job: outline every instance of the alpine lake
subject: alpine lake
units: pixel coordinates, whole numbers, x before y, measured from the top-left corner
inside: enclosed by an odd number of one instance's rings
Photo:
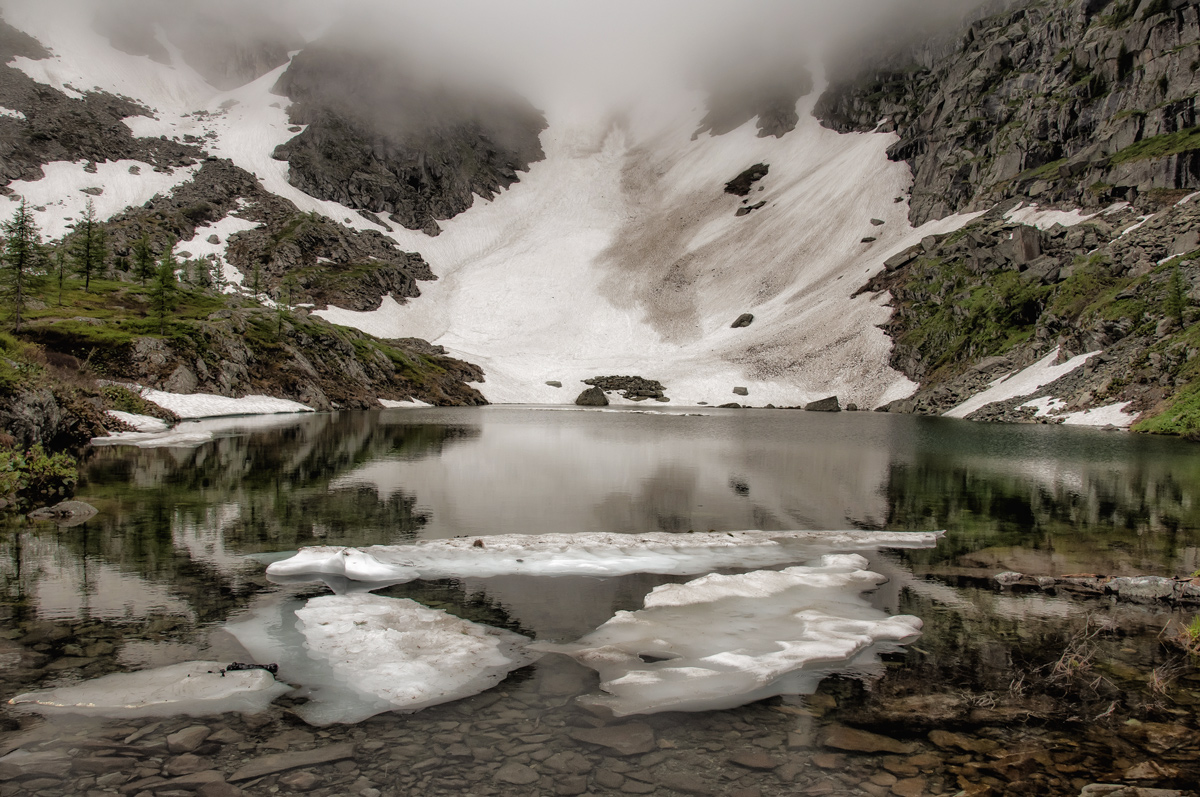
[[[1200,569],[1200,447],[1187,441],[1059,426],[985,424],[884,414],[678,408],[588,410],[500,406],[242,418],[209,423],[212,440],[180,448],[95,447],[82,464],[77,497],[100,510],[90,521],[70,528],[21,520],[0,528],[0,697],[190,660],[248,661],[248,654],[225,628],[266,605],[330,594],[326,583],[276,584],[266,577],[265,564],[303,546],[396,544],[454,537],[582,532],[704,534],[743,529],[947,531],[935,548],[870,552],[869,569],[889,579],[866,597],[878,610],[921,618],[923,634],[866,669],[825,676],[813,694],[776,696],[731,709],[618,717],[576,698],[599,693],[597,673],[562,654],[547,654],[485,692],[411,713],[385,712],[358,723],[311,726],[296,713],[305,698],[284,694],[260,714],[109,719],[0,711],[0,795],[438,795],[883,795],[1131,794],[1134,786],[1194,794],[1200,779],[1200,661],[1173,640],[1200,612],[1197,603],[1116,596],[1097,579],[1059,580],[1071,574],[1185,577]],[[472,621],[551,642],[574,642],[623,610],[638,610],[653,587],[695,577],[636,574],[610,578],[510,576],[413,581],[381,590]],[[289,661],[279,661],[278,679],[287,683]],[[1121,793],[1092,784],[1124,784]]]

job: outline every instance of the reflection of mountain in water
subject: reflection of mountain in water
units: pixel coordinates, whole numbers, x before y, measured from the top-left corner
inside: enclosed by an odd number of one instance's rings
[[[1200,563],[1200,466],[1191,447],[1172,441],[1045,427],[966,428],[967,424],[938,424],[938,435],[921,435],[911,456],[892,462],[887,490],[889,507],[886,527],[897,529],[947,528],[950,532],[937,549],[906,554],[910,561],[1049,574],[1078,572],[1175,574],[1192,572]]]

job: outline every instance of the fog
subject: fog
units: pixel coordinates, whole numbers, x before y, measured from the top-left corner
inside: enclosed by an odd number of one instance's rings
[[[335,4],[320,0],[212,0],[199,7],[191,0],[140,0],[163,11],[194,15],[200,8],[243,30],[265,24],[293,26],[310,39],[333,33],[342,39],[405,57],[437,74],[481,77],[537,94],[540,89],[584,95],[611,94],[668,85],[711,85],[715,76],[734,74],[752,78],[781,68],[788,72],[816,56],[844,63],[877,54],[901,36],[927,34],[932,27],[956,28],[983,0],[616,0],[585,2],[570,0],[358,0]]]

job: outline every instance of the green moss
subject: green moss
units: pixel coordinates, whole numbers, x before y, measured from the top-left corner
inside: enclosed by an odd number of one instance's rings
[[[1027,170],[1021,173],[1018,177],[1019,180],[1053,180],[1059,177],[1059,168],[1068,162],[1066,158],[1062,158],[1042,166]]]
[[[1134,426],[1135,431],[1148,433],[1181,435],[1193,439],[1200,440],[1200,377],[1196,377],[1177,392],[1168,402],[1166,409],[1151,417],[1141,421]]]
[[[1156,136],[1137,142],[1113,154],[1110,158],[1110,163],[1114,165],[1141,160],[1159,158],[1182,153],[1200,150],[1200,127],[1194,127],[1172,133]]]

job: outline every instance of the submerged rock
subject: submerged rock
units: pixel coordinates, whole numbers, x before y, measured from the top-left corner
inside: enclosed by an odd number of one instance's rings
[[[98,510],[86,502],[78,501],[64,501],[52,507],[45,507],[29,512],[28,516],[30,520],[54,522],[61,527],[70,527],[82,524],[98,514]]]

